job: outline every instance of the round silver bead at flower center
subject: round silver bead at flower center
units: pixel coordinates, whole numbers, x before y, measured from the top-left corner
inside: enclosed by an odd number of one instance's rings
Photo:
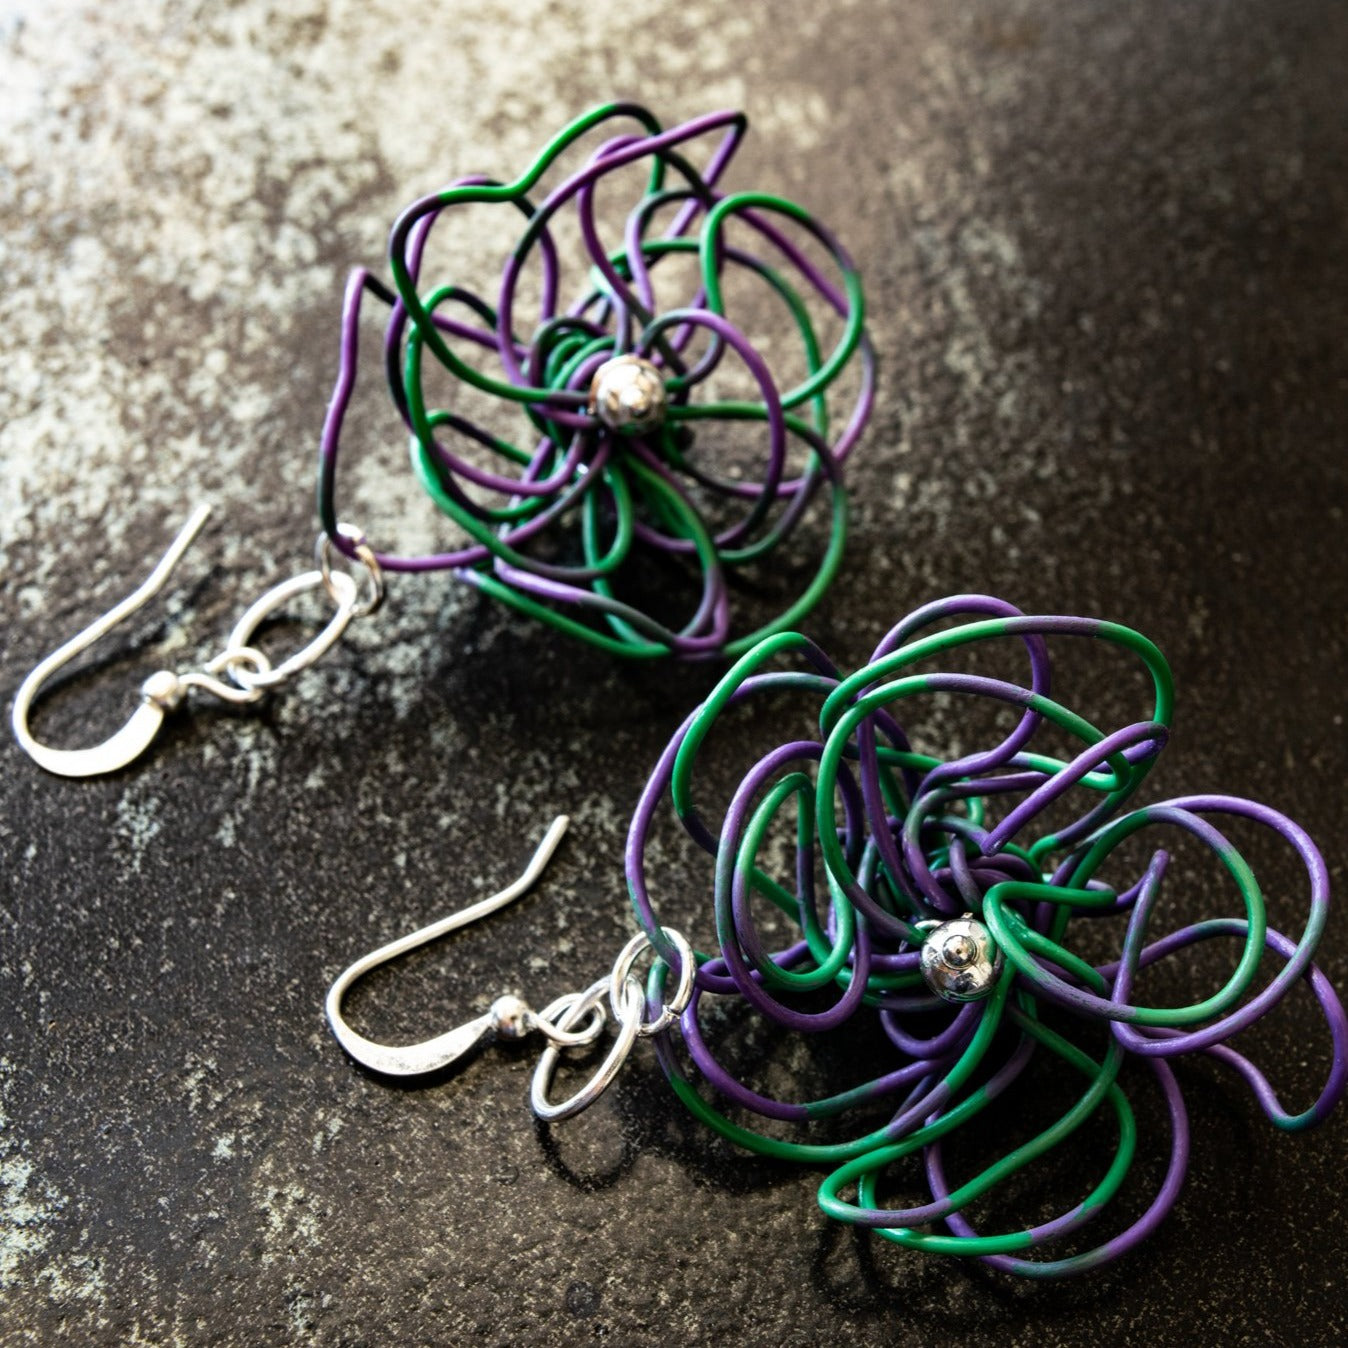
[[[608,428],[621,434],[635,434],[656,428],[664,421],[668,397],[659,369],[649,361],[636,355],[623,355],[609,360],[597,369],[591,385],[589,409]]]
[[[971,916],[966,916],[936,924],[926,931],[920,955],[920,967],[924,980],[931,991],[946,1001],[961,1003],[982,999],[992,992],[1003,967],[1003,958],[985,925]]]

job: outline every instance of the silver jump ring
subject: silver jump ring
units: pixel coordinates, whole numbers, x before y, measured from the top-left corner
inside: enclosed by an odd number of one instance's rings
[[[531,1106],[536,1116],[550,1122],[575,1116],[594,1103],[615,1078],[634,1045],[642,1023],[644,996],[635,979],[627,979],[622,999],[617,1036],[604,1061],[586,1084],[559,1105],[551,1103],[548,1097],[560,1052],[557,1044],[549,1043],[540,1056],[532,1081]],[[568,1032],[594,1008],[600,1005],[608,991],[609,978],[598,981],[577,998],[555,1024],[557,1030]]]
[[[246,690],[269,689],[286,681],[318,660],[341,636],[357,612],[357,582],[347,573],[338,571],[330,574],[331,585],[326,585],[320,572],[308,571],[276,585],[258,600],[240,617],[227,639],[225,655],[232,656],[244,648],[250,648],[257,628],[275,611],[304,592],[324,586],[336,597],[337,608],[324,628],[306,645],[281,663],[260,673],[231,666],[229,675]]]
[[[355,558],[364,566],[368,582],[367,595],[353,606],[352,616],[362,618],[373,614],[384,603],[385,591],[383,571],[374,552],[359,529],[347,523],[338,523],[337,532],[351,544]],[[334,603],[341,607],[344,599],[336,586],[333,568],[333,540],[326,532],[319,534],[315,546],[315,555],[324,586]]]
[[[653,1021],[642,1020],[638,1032],[643,1038],[663,1032],[680,1017],[691,999],[696,971],[696,957],[687,940],[677,931],[661,927],[662,934],[674,945],[679,957],[679,981],[673,998],[663,1003],[660,1013]],[[609,998],[615,1017],[622,1019],[620,1004],[635,961],[646,949],[654,947],[646,932],[638,932],[618,955],[608,982]]]

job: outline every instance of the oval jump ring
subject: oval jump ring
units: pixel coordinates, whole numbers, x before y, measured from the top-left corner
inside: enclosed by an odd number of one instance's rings
[[[346,572],[332,572],[326,583],[321,572],[316,570],[300,574],[273,587],[245,611],[231,632],[226,643],[228,653],[251,647],[254,634],[265,619],[296,596],[321,586],[336,596],[337,608],[325,627],[306,645],[283,662],[264,672],[257,673],[235,668],[230,669],[231,677],[245,689],[269,689],[284,682],[316,661],[334,645],[356,614],[357,584]]]
[[[644,996],[635,979],[629,979],[625,985],[617,1036],[605,1059],[587,1083],[566,1100],[556,1105],[547,1099],[560,1052],[557,1044],[549,1043],[540,1057],[532,1081],[530,1100],[535,1116],[550,1122],[575,1116],[594,1103],[615,1078],[636,1040],[642,1021]],[[577,998],[556,1024],[557,1029],[567,1032],[606,997],[609,980],[605,978],[598,981]]]

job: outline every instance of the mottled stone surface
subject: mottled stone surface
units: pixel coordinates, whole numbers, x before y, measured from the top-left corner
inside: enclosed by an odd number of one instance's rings
[[[1324,843],[1340,885],[1345,851],[1344,425],[1348,425],[1348,9],[1322,0],[1200,4],[911,3],[591,4],[576,0],[241,0],[225,3],[0,0],[0,684],[8,694],[38,657],[119,595],[195,500],[214,503],[218,521],[164,609],[133,624],[98,672],[43,705],[43,735],[73,743],[115,720],[153,652],[205,651],[248,598],[307,552],[313,451],[331,379],[343,271],[380,258],[386,226],[403,202],[461,171],[513,172],[555,125],[601,97],[635,95],[670,120],[727,103],[748,107],[755,130],[734,182],[782,190],[827,214],[863,265],[884,363],[881,407],[854,467],[858,519],[843,578],[809,625],[846,662],[860,659],[893,617],[937,593],[991,588],[1032,609],[1095,611],[1145,628],[1175,663],[1181,708],[1160,788],[1244,790],[1289,810]],[[812,1177],[741,1156],[684,1118],[646,1057],[591,1114],[549,1135],[524,1108],[531,1049],[496,1049],[431,1089],[398,1090],[351,1067],[322,1024],[322,990],[346,960],[510,876],[552,811],[568,808],[576,828],[539,892],[490,925],[368,982],[352,1013],[390,1037],[435,1031],[514,986],[543,998],[590,978],[628,933],[620,861],[625,815],[662,742],[713,671],[619,667],[440,581],[401,581],[387,611],[307,681],[260,711],[177,720],[149,761],[109,781],[59,782],[4,750],[0,935],[0,1343],[882,1343],[908,1338],[976,1344],[1344,1341],[1346,1119],[1293,1139],[1273,1132],[1235,1078],[1203,1063],[1183,1069],[1195,1126],[1194,1172],[1180,1208],[1148,1250],[1074,1286],[1020,1286],[963,1265],[925,1260],[829,1225],[814,1207]],[[360,517],[415,543],[433,532],[375,397],[357,433],[393,445],[347,482]],[[1299,999],[1260,1040],[1287,1100],[1309,1101],[1325,1067],[1312,1009]],[[1348,917],[1338,915],[1323,946],[1323,967],[1348,987]],[[1143,1089],[1137,1104],[1153,1179],[1161,1109]]]

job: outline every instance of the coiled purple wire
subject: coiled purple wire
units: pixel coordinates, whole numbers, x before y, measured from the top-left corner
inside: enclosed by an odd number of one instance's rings
[[[725,194],[718,185],[747,129],[742,113],[712,113],[668,130],[635,104],[613,104],[582,117],[558,135],[521,179],[507,187],[481,176],[465,177],[407,207],[392,230],[389,253],[395,291],[361,268],[351,274],[344,303],[339,371],[321,438],[319,514],[334,545],[350,554],[354,542],[338,530],[336,471],[343,425],[355,386],[360,312],[367,294],[389,305],[383,358],[390,395],[411,438],[419,473],[439,506],[470,533],[465,545],[416,557],[375,550],[388,570],[444,570],[570,633],[625,654],[700,657],[737,652],[801,615],[829,583],[840,559],[846,516],[840,473],[869,416],[874,398],[874,362],[853,262],[830,233],[794,204],[759,193]],[[485,200],[519,211],[525,228],[507,258],[492,302],[460,283],[428,289],[422,270],[433,228],[455,206]],[[833,498],[831,536],[815,579],[777,618],[752,633],[734,621],[730,579],[791,536],[822,487]],[[795,315],[810,376],[793,391],[781,388],[768,364],[722,307],[720,281],[736,269],[775,289]],[[669,397],[666,424],[652,432],[627,434],[608,429],[590,407],[591,383],[605,361],[625,353],[643,357],[660,371]],[[421,370],[427,352],[453,375],[515,405],[532,437],[527,447],[509,445],[456,409],[425,406]],[[620,595],[618,581],[662,556],[690,573],[697,599],[682,626],[672,626]],[[602,182],[636,163],[652,168],[651,184],[630,208],[620,237],[604,238],[594,204]],[[761,423],[765,452],[756,476],[719,474],[715,425],[746,420]],[[583,133],[612,121],[636,121],[640,130],[611,136],[535,205],[527,193]],[[661,309],[652,280],[664,259],[686,250],[698,259],[703,279],[675,305]],[[758,390],[758,398],[725,403],[707,395],[708,382],[729,354],[740,361]],[[856,354],[860,386],[837,426],[827,407],[828,388]],[[532,337],[517,330],[520,280],[535,262],[541,299]],[[583,250],[579,268],[568,268],[554,228],[564,213],[575,214]],[[817,352],[810,306],[846,325],[832,356]],[[746,505],[738,521],[714,528],[701,514],[704,499]],[[791,235],[794,229],[814,239],[837,268],[837,279],[826,274]],[[687,157],[698,141],[722,137],[700,172]],[[496,372],[478,370],[455,353],[455,345],[495,360]],[[793,440],[809,454],[804,472],[787,473],[787,451]],[[725,239],[732,221],[762,246],[756,253]],[[698,332],[707,335],[706,349],[691,366],[684,358]],[[661,233],[656,220],[667,209],[675,214]]]
[[[1168,1060],[1200,1052],[1234,1069],[1276,1127],[1295,1131],[1322,1121],[1348,1088],[1348,1018],[1328,978],[1311,962],[1329,910],[1329,879],[1324,859],[1304,830],[1268,805],[1212,793],[1125,808],[1165,746],[1171,694],[1168,668],[1152,643],[1122,627],[1092,619],[1030,616],[987,596],[960,596],[922,607],[890,631],[865,668],[848,679],[804,637],[780,634],[744,657],[676,732],[654,769],[633,816],[627,843],[627,884],[639,923],[671,961],[645,870],[656,810],[669,791],[687,836],[711,858],[715,940],[699,958],[694,999],[682,1017],[682,1042],[702,1082],[735,1111],[789,1123],[842,1118],[889,1100],[887,1120],[872,1133],[837,1144],[790,1143],[734,1122],[695,1090],[668,1035],[657,1044],[662,1064],[685,1104],[734,1140],[769,1154],[842,1167],[820,1191],[825,1210],[916,1248],[976,1256],[1005,1271],[1032,1277],[1064,1277],[1114,1259],[1152,1233],[1175,1203],[1186,1172],[1190,1136],[1183,1098]],[[1170,1159],[1162,1185],[1140,1217],[1093,1248],[1050,1260],[1027,1255],[1098,1218],[1105,1202],[1076,1203],[1058,1217],[985,1240],[952,1196],[943,1151],[946,1122],[1017,1088],[1031,1060],[1073,1052],[1034,1032],[1049,1007],[1066,1013],[1077,1054],[1113,1043],[1103,1063],[1085,1055],[1100,1087],[1094,1108],[1121,1108],[1112,1074],[1127,1057],[1148,1064],[1170,1119]],[[863,1082],[826,1098],[798,1101],[768,1097],[726,1067],[709,1041],[704,1002],[708,998],[735,998],[749,1019],[761,1016],[791,1036],[877,1023],[894,1053]],[[716,823],[704,816],[696,802],[696,763],[725,711],[782,690],[807,694],[821,704],[819,737],[778,744],[749,766]],[[1261,1068],[1229,1044],[1300,984],[1309,988],[1328,1028],[1333,1061],[1319,1097],[1299,1113],[1285,1109]],[[1050,642],[1071,637],[1099,640],[1140,657],[1151,674],[1157,703],[1148,717],[1113,729],[1091,726],[1054,698]],[[928,993],[917,972],[922,933],[915,924],[972,911],[998,933],[1008,967],[1000,995],[955,1009]],[[794,880],[785,887],[804,935],[812,923],[818,935],[768,952],[754,921],[751,902],[771,881],[745,849],[755,811],[772,798],[777,810],[806,808],[803,781],[814,794],[814,834],[797,840]],[[1123,844],[1158,827],[1177,829],[1219,861],[1242,897],[1243,915],[1183,915],[1183,897],[1164,884],[1171,856],[1158,847],[1138,872],[1105,882]],[[905,699],[934,693],[1020,709],[1015,727],[995,742],[949,759],[914,752],[896,717]],[[1295,938],[1267,926],[1257,879],[1217,820],[1271,830],[1294,854],[1308,881],[1305,922]],[[1136,1005],[1132,989],[1141,970],[1164,963],[1192,971],[1183,953],[1215,940],[1241,941],[1242,958],[1228,983],[1186,1006],[1158,1009]],[[902,1210],[838,1198],[842,1180],[871,1184],[912,1137],[931,1202]],[[1028,660],[1026,683],[931,668],[962,648],[1017,642]],[[1087,965],[1072,949],[1071,934],[1114,914],[1126,921],[1118,958]],[[805,1005],[771,973],[823,970],[842,942],[845,958]],[[956,1066],[1004,1005],[1008,1013],[973,1078]],[[1056,758],[1035,747],[1054,726],[1069,729],[1081,746],[1073,758]],[[1264,951],[1281,961],[1277,974],[1256,989],[1255,970]],[[833,893],[825,915],[814,875],[820,855]],[[790,656],[792,668],[764,672],[767,661]],[[1210,899],[1209,888],[1188,890],[1189,901]],[[1047,810],[1068,819],[1047,830]],[[1163,912],[1170,930],[1152,934]]]

